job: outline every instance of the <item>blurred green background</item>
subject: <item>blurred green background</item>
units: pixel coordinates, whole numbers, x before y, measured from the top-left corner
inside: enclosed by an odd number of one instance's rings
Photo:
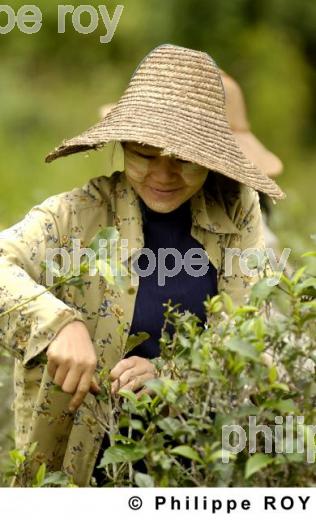
[[[43,14],[43,27],[36,35],[25,35],[16,28],[9,34],[0,36],[0,122],[1,183],[0,188],[0,227],[7,227],[23,216],[28,209],[48,196],[82,184],[91,177],[105,173],[107,151],[89,153],[89,159],[83,154],[59,160],[49,165],[43,163],[44,156],[64,138],[75,135],[96,122],[100,105],[117,99],[122,93],[133,71],[144,55],[157,45],[168,42],[208,51],[220,66],[238,80],[242,87],[246,98],[253,131],[268,147],[282,158],[285,166],[284,174],[277,180],[289,196],[274,208],[272,227],[277,231],[285,247],[292,247],[295,259],[305,249],[311,246],[309,235],[314,232],[314,169],[316,165],[316,152],[314,147],[316,104],[315,92],[316,88],[316,4],[314,0],[220,0],[122,0],[124,10],[113,39],[110,44],[101,44],[99,39],[106,31],[101,21],[97,31],[89,35],[77,34],[71,23],[71,17],[67,18],[65,34],[57,34],[58,2],[36,2]],[[112,16],[118,2],[111,0],[104,3]],[[16,11],[24,4],[20,1],[11,1],[9,5]],[[6,16],[3,12],[0,16],[1,25],[6,24]],[[89,17],[82,16],[82,22],[89,24]],[[100,2],[91,0],[90,5],[97,7]]]
[[[315,232],[315,184],[316,152],[314,144],[316,125],[316,0],[125,0],[104,2],[112,15],[118,2],[125,6],[113,40],[108,44],[101,44],[99,40],[106,32],[101,22],[97,31],[89,35],[77,34],[68,16],[65,34],[57,34],[58,1],[35,3],[43,12],[43,27],[36,35],[25,35],[16,28],[9,34],[0,36],[0,229],[7,227],[23,217],[29,208],[49,196],[83,184],[91,177],[107,173],[111,151],[109,147],[103,151],[80,154],[59,160],[49,165],[44,164],[44,156],[64,138],[78,134],[98,120],[100,105],[114,101],[120,96],[139,61],[155,46],[166,42],[208,51],[218,65],[238,80],[244,91],[253,132],[284,162],[285,171],[278,181],[288,198],[273,207],[271,226],[280,238],[282,246],[292,248],[291,262],[299,264],[300,254],[313,248],[310,235]],[[2,413],[2,438],[10,429],[7,413]],[[16,12],[24,3],[10,0],[9,4]],[[8,18],[0,12],[0,24],[4,26]],[[89,4],[97,7],[101,2],[90,0]],[[82,17],[82,22],[89,24],[89,17]]]

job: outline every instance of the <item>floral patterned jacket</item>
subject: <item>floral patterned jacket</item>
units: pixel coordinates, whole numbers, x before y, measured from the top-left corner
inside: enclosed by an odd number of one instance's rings
[[[109,288],[99,274],[92,276],[86,274],[83,295],[76,287],[70,286],[40,296],[20,309],[0,319],[0,344],[7,345],[21,356],[15,363],[15,398],[14,402],[16,447],[21,449],[37,441],[36,461],[45,463],[50,471],[62,470],[73,477],[75,484],[85,487],[89,484],[104,432],[94,413],[96,399],[90,393],[74,415],[68,411],[70,395],[57,391],[42,360],[37,363],[37,356],[47,348],[53,339],[65,325],[75,320],[83,321],[87,326],[97,352],[99,370],[106,366],[111,369],[119,360],[121,347],[127,340],[132,319],[137,290],[122,293]],[[124,172],[114,172],[110,178],[102,176],[92,179],[83,187],[51,197],[39,205],[33,207],[23,220],[0,234],[0,314],[25,298],[29,298],[45,289],[45,273],[42,266],[48,248],[64,247],[71,253],[72,238],[80,239],[82,246],[86,248],[98,231],[107,226],[116,226],[120,233],[120,238],[128,240],[128,256],[144,245],[141,213],[137,195],[126,179]],[[202,244],[210,260],[217,269],[219,291],[225,290],[237,304],[243,302],[254,279],[242,274],[237,254],[232,260],[232,273],[225,273],[225,248],[264,248],[262,221],[257,191],[214,173],[214,189],[211,194],[202,189],[191,198],[192,227],[191,235]],[[118,329],[118,321],[125,321],[123,338]]]

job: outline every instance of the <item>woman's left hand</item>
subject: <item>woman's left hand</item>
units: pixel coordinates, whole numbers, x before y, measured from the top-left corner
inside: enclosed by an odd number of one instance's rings
[[[145,382],[150,379],[153,379],[157,376],[155,367],[152,362],[148,359],[136,356],[132,356],[122,360],[117,363],[110,373],[110,377],[112,381],[111,390],[112,395],[116,394],[120,389],[136,391],[143,388]],[[139,396],[148,391],[147,389],[142,389],[144,390],[139,392],[135,395]]]

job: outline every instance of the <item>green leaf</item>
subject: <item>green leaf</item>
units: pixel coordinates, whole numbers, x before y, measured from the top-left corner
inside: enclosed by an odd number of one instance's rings
[[[9,451],[9,455],[12,461],[18,466],[24,463],[26,459],[25,455],[20,451],[16,449]]]
[[[263,403],[265,407],[271,409],[276,410],[282,413],[295,413],[297,409],[297,407],[292,399],[288,399],[282,400],[283,399],[279,400],[267,400]]]
[[[130,425],[132,429],[137,431],[144,432],[144,428],[143,423],[141,420],[135,419],[131,419],[130,421]]]
[[[64,473],[61,471],[57,471],[55,472],[51,472],[47,473],[42,484],[42,487],[66,487],[70,485],[69,477]]]
[[[215,451],[208,457],[208,462],[215,462],[219,460],[222,460],[223,458],[224,457],[229,460],[235,460],[237,455],[228,450],[222,449],[220,449]]]
[[[103,457],[100,464],[97,468],[102,468],[109,464],[118,463],[126,463],[138,461],[144,457],[146,453],[146,449],[140,446],[128,445],[121,445],[117,446],[112,446],[105,450]]]
[[[199,455],[194,449],[189,446],[185,445],[181,445],[172,449],[170,452],[171,453],[175,454],[180,455],[191,460],[193,460],[200,463],[204,463],[203,462]]]
[[[273,458],[265,454],[259,453],[250,457],[247,461],[245,469],[245,478],[247,479],[254,474],[264,468],[270,464],[274,462]]]
[[[312,252],[307,252],[300,256],[302,256],[302,258],[309,257],[316,257],[316,251],[310,251]]]
[[[250,269],[257,269],[258,267],[262,267],[262,263],[263,259],[256,258],[255,256],[251,257],[248,257],[246,260],[247,267]]]
[[[276,382],[278,378],[278,372],[276,367],[274,366],[272,366],[269,370],[268,375],[270,383],[272,384]]]
[[[243,357],[251,359],[255,361],[259,360],[259,353],[254,346],[250,343],[242,339],[237,338],[233,337],[235,338],[231,338],[227,341],[226,346],[229,350],[237,353]]]
[[[113,436],[113,440],[116,441],[122,441],[120,442],[124,445],[135,445],[135,441],[132,439],[130,439],[130,438],[120,434],[116,434],[114,435]]]
[[[306,266],[304,266],[302,267],[296,271],[292,278],[293,283],[295,284],[299,283],[298,282],[302,277],[306,269]]]
[[[217,302],[213,304],[212,311],[214,314],[218,313],[222,310],[223,306],[222,302]]]
[[[272,389],[280,390],[284,392],[289,392],[289,388],[287,384],[283,383],[274,382],[271,386]]]
[[[101,245],[100,244],[100,240],[105,240],[107,241],[106,248],[108,249],[111,241],[116,242],[119,240],[119,235],[120,237],[118,230],[114,227],[107,227],[98,232],[92,240],[88,247],[93,250],[96,254],[97,258],[99,257]]]
[[[178,419],[170,417],[168,417],[158,421],[157,424],[164,432],[173,437],[181,428],[181,423]]]
[[[225,308],[225,309],[228,314],[232,314],[234,310],[234,306],[232,298],[227,293],[223,292],[221,293]]]
[[[79,277],[72,277],[68,279],[61,282],[61,284],[63,284],[76,287],[79,288],[80,291],[82,295],[84,295],[83,290],[84,285],[84,281],[78,276]]]
[[[113,275],[110,264],[109,262],[102,258],[103,259],[100,259],[96,260],[96,266],[100,275],[104,278],[109,285],[115,285],[114,275]]]
[[[253,322],[253,329],[258,339],[262,339],[264,336],[266,331],[266,327],[263,319],[262,316],[258,316],[257,318],[256,316]]]
[[[138,487],[155,487],[155,485],[154,481],[150,475],[141,473],[140,472],[136,472],[135,475],[135,482]]]
[[[306,455],[305,453],[287,453],[285,458],[283,455],[277,455],[276,459],[275,460],[275,464],[282,464],[286,465],[290,463],[300,463],[304,464]]]
[[[41,487],[43,484],[46,472],[46,464],[44,463],[42,463],[39,468],[36,474],[35,479],[35,487]]]
[[[120,396],[124,397],[126,399],[131,402],[135,405],[137,405],[138,401],[138,398],[137,398],[135,393],[130,390],[124,389],[120,389],[118,392]]]
[[[248,305],[244,305],[236,310],[235,313],[237,315],[241,315],[249,313],[253,313],[258,311],[258,309],[257,307]]]
[[[211,298],[208,296],[204,302],[204,306],[208,314],[218,313],[222,308],[223,304],[221,300],[221,295],[216,295]]]
[[[291,279],[283,273],[281,273],[280,280],[280,282],[284,283],[291,291],[293,285]]]
[[[310,277],[301,282],[302,283],[297,284],[296,288],[296,292],[301,295],[303,294],[306,295],[311,296],[315,298],[316,296],[316,277]]]
[[[251,291],[251,296],[259,300],[259,302],[262,302],[268,299],[272,294],[275,290],[275,286],[271,285],[270,282],[268,284],[268,279],[265,278],[256,283],[253,287]]]
[[[136,334],[130,335],[127,340],[126,343],[125,348],[125,352],[128,353],[145,341],[150,338],[150,334],[146,332],[139,332]]]

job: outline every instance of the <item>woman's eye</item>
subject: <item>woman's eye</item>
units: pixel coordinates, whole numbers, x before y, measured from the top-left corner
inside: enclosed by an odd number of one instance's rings
[[[178,162],[182,164],[188,164],[190,161],[180,159],[176,159],[177,161]]]
[[[155,159],[156,157],[152,155],[147,155],[143,153],[136,151],[135,153],[139,156],[146,159]]]

